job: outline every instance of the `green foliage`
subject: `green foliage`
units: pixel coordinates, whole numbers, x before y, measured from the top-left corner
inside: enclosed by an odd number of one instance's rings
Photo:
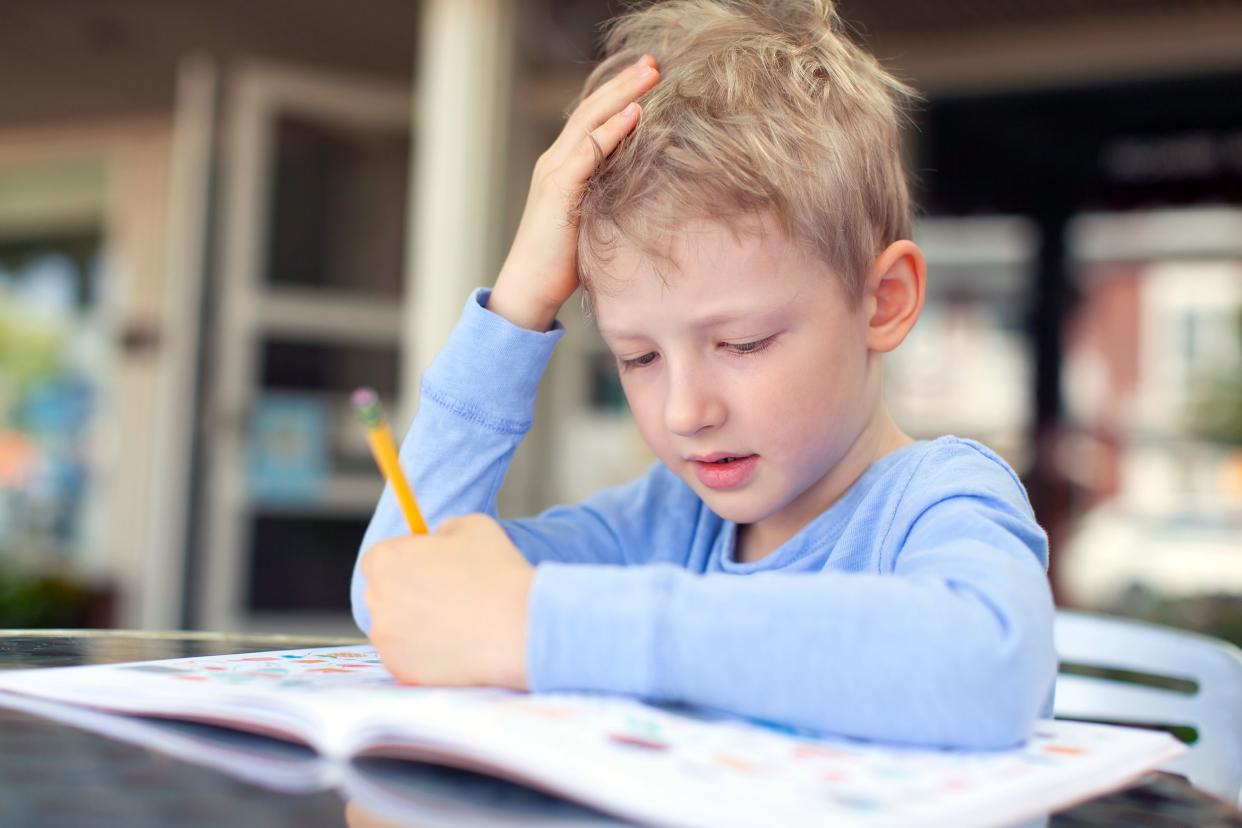
[[[80,584],[61,576],[40,576],[21,572],[13,568],[0,565],[0,628],[54,628],[83,626],[91,599],[91,593]]]
[[[1191,419],[1191,425],[1196,434],[1209,441],[1234,446],[1242,446],[1242,377],[1234,372],[1206,379],[1203,384],[1203,390],[1194,404]],[[1242,348],[1242,310],[1237,315],[1237,330],[1240,350]]]
[[[1113,606],[1099,608],[1113,614],[1177,628],[1190,630],[1225,640],[1242,647],[1242,596],[1224,593],[1172,597],[1161,594],[1149,588],[1136,585],[1127,591]]]
[[[44,322],[32,322],[24,317],[17,309],[0,305],[0,372],[11,384],[11,388],[19,393],[36,383],[60,372],[64,346],[65,332],[49,326]]]

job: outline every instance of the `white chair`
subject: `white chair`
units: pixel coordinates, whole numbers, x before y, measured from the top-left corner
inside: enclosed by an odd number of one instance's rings
[[[1059,609],[1055,627],[1056,645],[1061,664],[1056,686],[1054,717],[1144,726],[1193,728],[1198,734],[1188,753],[1164,766],[1166,770],[1184,775],[1195,785],[1231,803],[1242,804],[1242,649],[1219,639],[1157,625]],[[1122,671],[1159,677],[1169,687],[1149,686],[1114,673],[1101,676],[1073,674],[1074,665],[1097,670]]]

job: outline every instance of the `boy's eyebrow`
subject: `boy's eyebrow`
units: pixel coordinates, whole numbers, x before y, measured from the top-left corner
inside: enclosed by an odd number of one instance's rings
[[[734,311],[725,311],[709,314],[693,320],[691,326],[697,329],[705,329],[732,322],[769,315],[781,308],[763,308],[759,309],[741,309]],[[641,338],[645,334],[604,326],[596,326],[601,335],[617,338]]]
[[[719,312],[701,317],[694,321],[694,327],[702,329],[763,315],[769,312],[769,309],[759,309],[755,310],[743,310]]]

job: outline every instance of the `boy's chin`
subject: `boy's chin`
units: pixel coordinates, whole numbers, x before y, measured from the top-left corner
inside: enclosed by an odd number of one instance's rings
[[[770,482],[766,488],[758,475],[739,488],[730,490],[714,489],[705,486],[694,475],[693,471],[687,470],[680,475],[682,479],[699,497],[709,509],[721,519],[741,525],[759,522],[776,512],[782,505],[770,490]]]
[[[699,489],[700,497],[712,512],[724,520],[742,525],[755,523],[769,516],[773,511],[768,503],[761,503],[753,492],[718,492]]]

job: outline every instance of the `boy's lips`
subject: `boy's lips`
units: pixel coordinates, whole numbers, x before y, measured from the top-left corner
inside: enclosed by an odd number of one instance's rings
[[[755,454],[742,454],[722,452],[717,452],[706,455],[692,455],[687,458],[691,463],[700,482],[711,489],[724,490],[737,488],[745,484],[754,473],[759,457]],[[717,462],[722,460],[729,462]]]
[[[685,458],[690,461],[699,462],[715,462],[723,459],[732,458],[739,458],[749,456],[749,452],[732,452],[719,451],[708,454],[701,455],[693,454],[689,455]]]

